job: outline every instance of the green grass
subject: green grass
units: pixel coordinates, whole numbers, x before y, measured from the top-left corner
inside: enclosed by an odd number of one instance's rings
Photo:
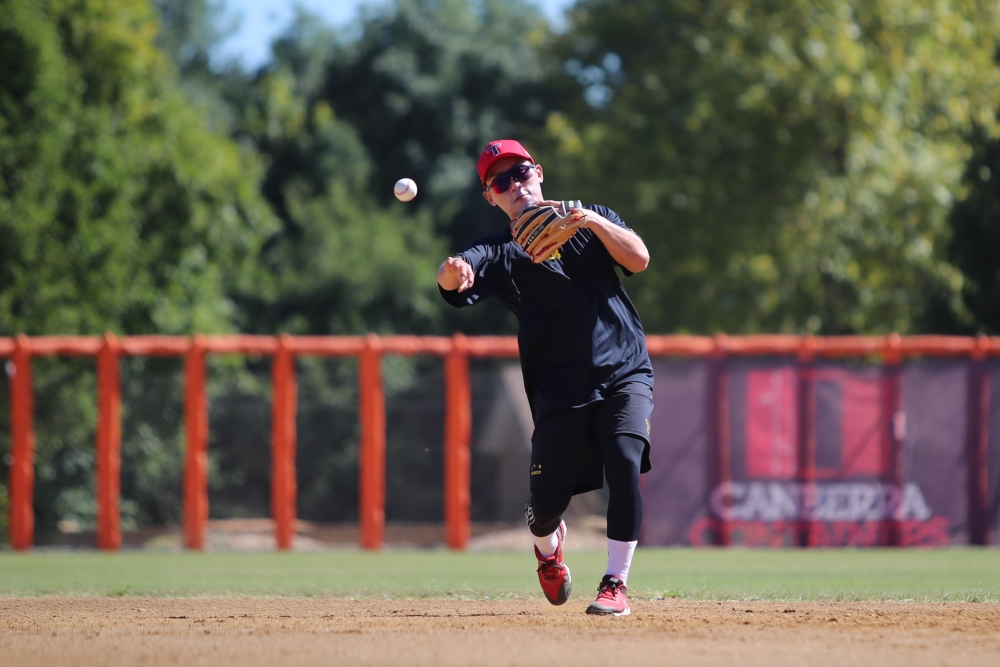
[[[75,595],[130,596],[321,596],[384,598],[518,598],[539,596],[532,555],[508,553],[462,554],[434,550],[390,551],[375,554],[348,550],[317,553],[145,553],[43,552],[24,554],[0,553],[0,596]],[[932,550],[793,550],[775,551],[739,550],[639,549],[629,581],[631,594],[640,598],[831,600],[1000,601],[1000,550],[974,549]],[[569,553],[577,594],[590,595],[604,571],[605,555],[594,552]]]

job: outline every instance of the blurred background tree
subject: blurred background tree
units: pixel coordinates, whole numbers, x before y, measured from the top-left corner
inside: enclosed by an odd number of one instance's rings
[[[383,202],[390,201],[392,185],[404,173],[422,185],[420,206],[433,211],[438,228],[446,232],[460,246],[497,229],[497,221],[484,209],[474,163],[488,141],[542,126],[554,98],[545,85],[545,75],[551,67],[544,50],[553,35],[539,10],[525,0],[399,0],[363,17],[349,36],[335,42],[317,92],[347,122],[356,127],[375,164],[370,184]]]
[[[163,27],[158,41],[176,62],[189,100],[211,124],[261,156],[265,169],[258,186],[281,225],[260,250],[253,290],[230,290],[242,330],[329,333],[368,330],[512,332],[514,323],[501,307],[458,312],[442,307],[432,274],[439,257],[502,225],[502,216],[483,204],[473,166],[481,146],[495,136],[521,136],[548,167],[548,194],[607,203],[643,235],[654,254],[650,269],[627,284],[649,331],[865,333],[978,330],[982,311],[970,307],[970,279],[948,251],[966,242],[948,214],[975,181],[961,178],[974,149],[994,136],[1000,77],[994,58],[999,17],[993,4],[979,1],[836,0],[832,2],[581,0],[570,10],[564,32],[556,34],[529,0],[396,0],[370,7],[345,29],[333,30],[303,10],[274,43],[271,61],[251,73],[211,55],[234,26],[221,0],[156,0]],[[388,193],[402,174],[415,178],[422,188],[416,203],[400,207]]]
[[[949,219],[952,230],[948,251],[949,259],[963,275],[962,292],[963,301],[970,314],[972,324],[966,329],[994,335],[1000,334],[1000,185],[1000,141],[987,139],[983,131],[978,127],[972,136],[973,157],[968,161],[963,180],[968,194],[952,208]]]
[[[281,253],[268,251],[274,271],[296,267],[283,281],[291,291],[272,299],[271,315],[256,318],[258,328],[270,330],[276,317],[300,317],[314,333],[393,327],[410,331],[514,332],[514,325],[505,309],[493,303],[474,314],[445,309],[436,289],[435,270],[442,257],[503,224],[502,215],[484,206],[474,169],[479,150],[493,137],[517,135],[532,127],[541,128],[551,103],[546,87],[541,49],[552,35],[540,13],[525,1],[400,0],[365,13],[351,29],[338,34],[324,28],[318,18],[302,12],[274,45],[272,63],[240,86],[228,79],[229,98],[245,121],[236,131],[254,142],[271,164],[262,189],[285,224]],[[349,252],[325,252],[325,279],[316,262],[288,262],[301,251],[316,257],[323,244],[315,235],[333,231],[335,217],[344,231],[356,219],[358,232]],[[391,195],[392,184],[404,174],[417,180],[421,194],[413,204],[401,207]],[[339,319],[346,326],[319,326],[320,312]],[[298,216],[292,209],[292,199],[306,205]],[[248,299],[257,314],[263,313],[258,300]],[[302,294],[308,283],[314,284],[313,297]],[[364,258],[364,262],[344,263],[346,257]],[[315,218],[322,209],[334,217]]]
[[[271,236],[258,259],[258,285],[236,296],[245,313],[244,329],[252,331],[285,331],[319,334],[404,331],[417,333],[438,330],[441,311],[435,277],[438,258],[448,251],[436,234],[429,212],[407,210],[398,202],[381,201],[371,190],[373,161],[356,128],[344,120],[318,92],[334,43],[334,33],[316,24],[314,17],[301,15],[275,46],[275,58],[269,67],[252,75],[230,74],[221,83],[233,110],[233,136],[254,147],[268,164],[260,188],[282,225],[278,232]]]
[[[2,95],[0,333],[30,332],[242,330],[310,332],[512,330],[504,312],[452,313],[437,298],[432,272],[441,255],[502,224],[501,216],[482,203],[473,164],[480,147],[492,136],[521,136],[549,166],[549,194],[608,203],[645,236],[654,256],[651,269],[629,283],[650,331],[811,331],[821,333],[971,331],[982,327],[990,309],[975,300],[990,291],[992,263],[972,256],[993,229],[989,216],[970,227],[968,207],[983,211],[991,192],[979,174],[993,142],[1000,79],[994,58],[998,18],[993,3],[885,0],[680,2],[579,0],[562,33],[554,33],[529,0],[395,0],[366,11],[348,29],[331,30],[303,12],[274,44],[272,61],[252,73],[212,55],[234,26],[220,0],[15,1],[4,2]],[[401,174],[418,179],[422,192],[415,205],[399,206],[388,191]]]
[[[230,295],[253,283],[254,263],[275,221],[259,190],[258,156],[206,127],[180,90],[174,65],[154,44],[158,18],[146,0],[49,1],[8,0],[0,13],[0,58],[5,70],[0,86],[0,334],[95,334],[108,330],[135,334],[233,331],[237,315]],[[35,367],[38,468],[35,503],[40,540],[55,531],[56,516],[92,519],[94,384],[92,363],[37,361]],[[5,422],[0,428],[5,440],[10,429]],[[76,495],[90,497],[89,508]]]
[[[0,83],[0,238],[0,333],[95,333],[110,329],[132,333],[230,330],[235,313],[228,295],[251,279],[254,260],[274,226],[274,218],[258,190],[260,167],[256,155],[206,128],[180,92],[172,63],[155,47],[156,15],[145,0],[32,2],[10,0],[0,17],[2,59],[7,72]]]
[[[947,259],[948,210],[963,190],[961,177],[974,125],[993,135],[1000,79],[995,65],[997,16],[994,4],[968,0],[945,3],[895,0],[672,2],[608,0],[581,0],[570,14],[570,27],[557,46],[563,74],[584,89],[576,103],[551,115],[548,122],[553,179],[587,189],[617,208],[649,242],[653,260],[632,291],[648,328],[652,331],[870,333],[946,330],[973,321],[960,296],[965,278]]]

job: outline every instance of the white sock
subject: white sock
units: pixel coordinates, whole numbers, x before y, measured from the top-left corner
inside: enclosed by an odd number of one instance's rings
[[[609,538],[607,539],[608,559],[608,563],[605,575],[613,576],[626,583],[634,551],[637,545],[637,541],[630,541],[626,542],[613,540]]]
[[[548,558],[554,555],[558,547],[558,539],[555,531],[547,536],[539,537],[532,534],[534,544],[540,553],[544,558]]]

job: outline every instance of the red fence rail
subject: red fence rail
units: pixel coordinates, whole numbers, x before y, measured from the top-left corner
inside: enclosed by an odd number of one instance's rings
[[[441,356],[445,364],[444,498],[447,545],[454,549],[464,549],[470,537],[470,465],[471,409],[470,357],[518,357],[516,337],[415,336],[313,337],[230,335],[182,337],[160,336],[117,337],[109,332],[102,337],[69,336],[0,338],[0,357],[7,357],[11,388],[10,543],[15,550],[29,550],[33,543],[34,430],[31,358],[56,355],[95,356],[98,384],[97,465],[97,547],[107,551],[121,548],[119,497],[121,427],[120,356],[184,356],[184,412],[186,444],[183,485],[183,542],[188,549],[203,549],[208,515],[206,354],[252,354],[273,356],[271,509],[278,549],[291,549],[296,511],[296,383],[295,356],[358,357],[360,438],[359,491],[360,544],[367,549],[380,549],[383,539],[385,491],[385,402],[381,377],[381,357],[386,354]],[[900,337],[894,334],[883,337],[827,337],[768,335],[735,337],[647,336],[647,347],[652,357],[707,357],[713,360],[711,420],[716,483],[730,481],[727,394],[728,375],[724,361],[729,356],[772,355],[795,356],[799,363],[800,408],[805,421],[810,419],[812,364],[819,358],[874,357],[885,366],[885,415],[896,415],[900,386],[899,366],[905,357],[966,357],[977,363],[1000,354],[1000,338],[931,336]],[[983,364],[976,363],[970,377],[969,492],[972,543],[988,542],[987,444],[988,378]],[[803,428],[799,444],[800,482],[815,482],[815,443],[812,428]],[[883,452],[892,477],[899,475],[899,444],[888,425]],[[808,522],[799,528],[803,547],[812,544],[814,532]],[[729,544],[727,524],[722,520],[717,531],[721,545]]]

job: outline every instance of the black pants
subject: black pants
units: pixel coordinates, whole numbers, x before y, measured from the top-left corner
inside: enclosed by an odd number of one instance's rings
[[[627,542],[638,539],[642,518],[643,505],[639,480],[641,458],[646,445],[645,441],[633,435],[622,434],[615,437],[611,445],[619,451],[604,458],[604,473],[609,487],[609,499],[607,521],[607,535],[610,539]],[[574,494],[574,484],[569,483],[549,486],[542,486],[532,489],[525,513],[531,532],[539,537],[551,534],[557,527]]]
[[[645,473],[650,469],[648,440],[650,429],[649,419],[653,408],[651,387],[643,383],[631,382],[617,387],[601,400],[580,407],[558,410],[547,414],[536,424],[532,439],[531,464],[529,483],[532,492],[541,487],[572,485],[573,495],[603,488],[606,466],[623,457],[638,468],[638,473]],[[617,439],[622,435],[630,435],[644,443],[637,454],[634,447],[619,446]]]
[[[643,383],[633,382],[618,386],[601,400],[581,407],[555,411],[544,416],[537,424],[533,435],[530,477],[531,497],[524,511],[532,533],[538,536],[550,535],[557,527],[573,495],[602,488],[606,478],[609,487],[608,538],[621,541],[637,540],[643,514],[639,475],[650,470],[649,451],[650,416],[653,408],[651,387]]]

